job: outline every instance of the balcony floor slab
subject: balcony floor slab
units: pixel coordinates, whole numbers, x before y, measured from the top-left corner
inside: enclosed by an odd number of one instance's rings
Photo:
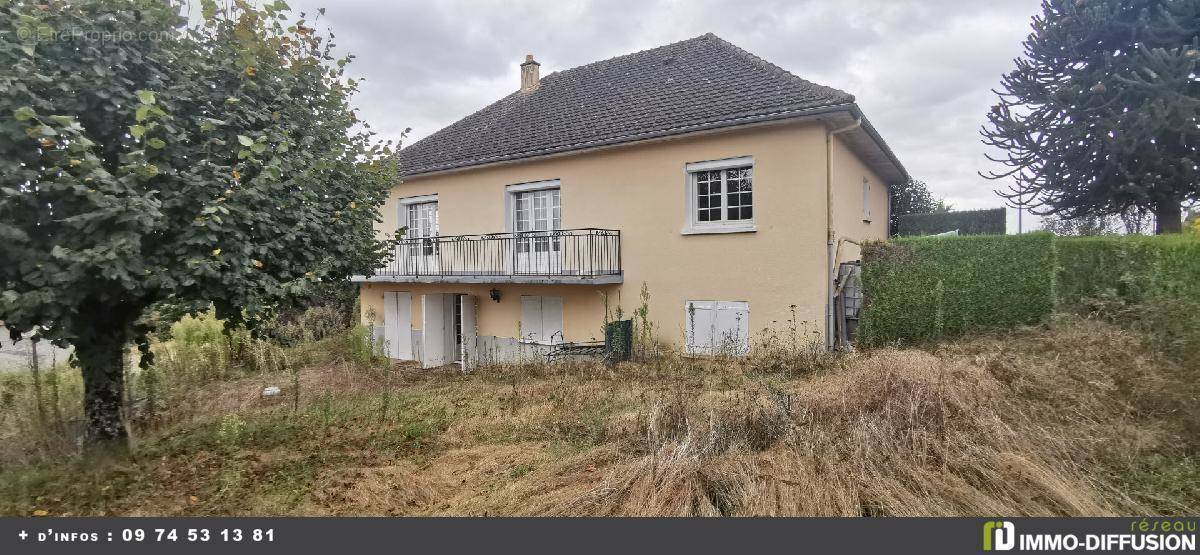
[[[468,275],[434,275],[424,276],[375,274],[371,276],[356,275],[351,277],[351,282],[362,283],[411,283],[444,284],[525,284],[552,285],[562,284],[573,285],[595,285],[618,284],[623,283],[623,275],[609,275],[584,277],[574,276],[495,275],[488,276]]]

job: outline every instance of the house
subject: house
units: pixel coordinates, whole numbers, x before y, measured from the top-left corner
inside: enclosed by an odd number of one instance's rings
[[[834,264],[858,258],[857,242],[888,236],[889,185],[904,181],[908,174],[848,93],[806,81],[714,35],[707,35],[542,76],[532,55],[523,61],[518,91],[401,150],[402,177],[383,209],[382,233],[408,226],[396,258],[371,276],[359,276],[364,321],[374,326],[392,358],[420,360],[426,366],[535,355],[551,344],[602,340],[604,321],[637,308],[644,283],[649,295],[649,315],[661,340],[698,354],[727,350],[746,352],[756,332],[796,318],[826,337]]]

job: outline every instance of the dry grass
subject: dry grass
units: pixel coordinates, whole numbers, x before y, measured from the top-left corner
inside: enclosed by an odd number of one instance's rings
[[[648,412],[646,455],[615,469],[608,483],[585,496],[566,500],[553,511],[560,514],[639,515],[805,515],[1110,514],[1122,506],[1094,493],[1088,479],[1071,462],[1044,458],[1040,445],[1060,440],[1035,427],[1018,427],[1000,416],[1006,408],[998,381],[981,368],[915,351],[883,351],[855,359],[845,370],[789,384],[784,390],[742,391],[703,404],[686,397],[661,400]]]
[[[452,368],[429,371],[404,366],[382,373],[339,364],[309,368],[300,373],[301,403],[293,412],[287,381],[282,398],[262,399],[256,394],[269,376],[208,384],[194,392],[193,418],[145,436],[131,459],[89,467],[66,461],[0,467],[0,514],[23,514],[42,508],[55,514],[548,515],[1095,515],[1197,512],[1195,438],[1189,427],[1196,410],[1194,369],[1148,349],[1140,336],[1109,324],[1071,319],[1040,329],[944,344],[934,350],[882,350],[833,359],[791,354],[709,362],[675,357],[640,364],[488,368],[466,376]],[[200,399],[214,399],[206,410]]]

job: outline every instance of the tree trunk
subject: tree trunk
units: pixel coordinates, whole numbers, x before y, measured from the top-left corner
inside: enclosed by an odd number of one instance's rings
[[[111,447],[122,449],[127,447],[128,434],[122,415],[123,391],[123,367],[122,360],[126,345],[123,334],[110,332],[93,337],[94,341],[89,344],[76,344],[76,355],[81,367],[84,386],[84,411],[87,424],[85,442],[89,447]]]
[[[39,427],[44,431],[46,422],[46,413],[43,401],[39,354],[37,349],[38,343],[38,339],[31,338],[31,352],[30,367],[32,378]]]
[[[1155,234],[1158,235],[1169,233],[1182,233],[1182,211],[1181,202],[1174,200],[1160,202],[1156,207],[1154,212],[1155,216]]]

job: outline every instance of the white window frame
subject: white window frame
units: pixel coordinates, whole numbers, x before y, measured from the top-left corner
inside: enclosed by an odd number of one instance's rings
[[[435,215],[432,223],[433,233],[430,237],[440,236],[440,205],[437,194],[431,194],[409,197],[398,198],[398,224],[397,228],[409,226],[409,212],[411,207],[415,205],[430,204],[435,204]],[[408,256],[433,256],[437,254],[437,245],[433,244],[427,253],[423,247],[419,253],[414,249],[415,245],[409,245]],[[413,239],[425,237],[414,237],[406,232],[404,239]]]
[[[542,180],[541,181],[510,185],[506,186],[504,202],[506,231],[511,232],[515,232],[515,199],[517,193],[542,190],[555,189],[559,189],[560,214],[561,216],[562,195],[560,179]],[[560,228],[563,227],[560,216]]]
[[[398,214],[397,225],[397,229],[406,226],[408,222],[408,206],[414,204],[438,203],[438,194],[433,194],[399,198],[397,201]],[[440,221],[440,204],[438,207]]]
[[[754,183],[754,160],[751,155],[700,162],[687,163],[684,168],[685,190],[685,224],[681,234],[687,235],[698,234],[737,233],[753,232],[757,231],[756,220],[759,211],[754,208],[757,203],[757,189]],[[739,220],[698,221],[697,190],[696,173],[703,171],[724,170],[739,167],[749,167],[751,174],[751,189],[753,217],[749,219]],[[721,196],[723,217],[727,208],[727,191],[722,190]]]
[[[514,239],[510,271],[516,273],[531,273],[548,272],[552,269],[561,269],[562,261],[562,241],[556,234],[546,232],[564,229],[562,214],[562,193],[560,179],[547,180],[510,185],[505,187],[505,214],[506,230],[514,235]],[[553,215],[547,212],[548,229],[525,236],[518,234],[516,218],[517,195],[541,191],[556,191],[558,215],[556,228]],[[547,206],[548,212],[553,210],[553,206]]]
[[[862,220],[869,223],[872,221],[871,202],[870,203],[871,191],[871,182],[867,177],[863,177],[862,192],[863,190],[863,204],[862,209],[863,211]]]

